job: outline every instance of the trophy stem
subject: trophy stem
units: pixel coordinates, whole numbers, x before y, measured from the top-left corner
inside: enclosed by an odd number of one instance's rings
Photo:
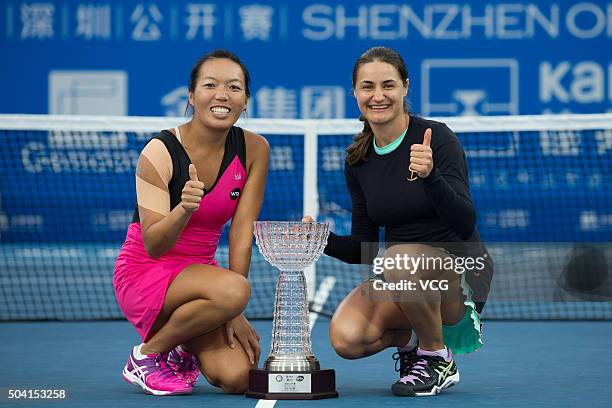
[[[264,365],[265,369],[272,372],[287,371],[311,371],[320,369],[319,364],[312,352],[310,336],[306,283],[303,271],[280,271],[276,287],[275,310],[273,324],[273,333],[270,354]]]

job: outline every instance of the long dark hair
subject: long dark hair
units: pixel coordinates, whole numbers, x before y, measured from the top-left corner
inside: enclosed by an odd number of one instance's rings
[[[380,46],[369,49],[358,58],[354,65],[352,73],[352,85],[354,90],[356,86],[357,74],[360,67],[365,64],[370,62],[379,61],[387,63],[395,67],[399,74],[403,84],[406,84],[408,77],[408,72],[404,61],[399,53],[390,48]],[[362,114],[359,119],[364,122],[364,126],[361,132],[355,135],[353,143],[346,149],[347,155],[347,161],[350,166],[366,160],[366,157],[372,145],[374,135],[370,125]],[[404,111],[408,114],[408,104],[404,99]]]
[[[190,73],[188,91],[194,92],[201,66],[206,62],[213,59],[227,59],[232,61],[239,65],[243,73],[245,82],[245,92],[247,100],[250,96],[250,74],[244,63],[240,60],[236,54],[228,50],[222,49],[217,49],[201,57],[194,65]],[[187,115],[190,105],[188,101],[185,111],[185,115]]]

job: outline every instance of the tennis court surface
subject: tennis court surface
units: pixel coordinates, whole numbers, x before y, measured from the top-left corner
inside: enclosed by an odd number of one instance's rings
[[[485,321],[485,346],[479,352],[457,358],[462,382],[435,397],[399,398],[391,394],[390,385],[397,379],[391,349],[368,358],[348,361],[337,356],[329,344],[327,319],[319,318],[313,328],[312,337],[314,351],[323,368],[334,368],[340,397],[336,399],[309,401],[277,401],[273,407],[367,407],[378,406],[401,407],[544,407],[609,407],[612,400],[612,388],[608,382],[612,369],[612,355],[611,351],[612,323],[588,321],[575,322],[545,321]],[[0,341],[3,346],[2,403],[10,403],[16,406],[119,407],[256,407],[259,401],[241,396],[228,396],[210,385],[201,376],[192,394],[187,396],[157,397],[147,395],[122,379],[121,372],[130,349],[139,339],[128,322],[41,322],[1,323]],[[66,390],[67,400],[30,400],[10,401],[6,398],[8,389],[51,389]],[[253,322],[262,338],[262,361],[268,355],[272,322],[262,320]]]

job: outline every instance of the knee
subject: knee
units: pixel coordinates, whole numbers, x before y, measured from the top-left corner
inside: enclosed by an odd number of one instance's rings
[[[385,250],[382,256],[386,258],[394,258],[398,256],[403,259],[404,256],[415,258],[422,258],[428,256],[432,254],[432,246],[424,244],[398,244],[392,246]]]
[[[242,394],[248,389],[248,370],[227,369],[215,375],[207,374],[206,377],[210,383],[222,389],[227,394]]]
[[[222,293],[220,293],[219,299],[223,302],[224,308],[228,312],[229,318],[233,318],[243,312],[247,305],[251,292],[251,288],[246,278],[238,274],[234,274],[224,286]]]
[[[384,273],[385,279],[392,282],[396,282],[402,280],[408,280],[415,281],[422,277],[429,267],[428,265],[432,262],[428,259],[435,259],[435,253],[432,253],[432,247],[422,244],[400,244],[388,248],[381,257],[386,258],[399,259],[400,269],[393,268],[385,269]],[[428,263],[426,266],[425,261],[426,259]]]
[[[363,349],[362,335],[361,331],[357,326],[344,323],[335,323],[332,321],[330,325],[330,342],[337,354],[346,359],[352,359],[361,358]]]

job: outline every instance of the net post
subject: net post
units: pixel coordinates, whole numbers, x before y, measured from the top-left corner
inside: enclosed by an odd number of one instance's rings
[[[304,135],[304,161],[303,184],[303,215],[311,215],[316,221],[318,214],[318,184],[317,165],[318,135],[316,125],[313,123],[306,127]],[[313,302],[316,290],[316,267],[314,263],[308,267],[304,271],[307,289],[308,301]]]

